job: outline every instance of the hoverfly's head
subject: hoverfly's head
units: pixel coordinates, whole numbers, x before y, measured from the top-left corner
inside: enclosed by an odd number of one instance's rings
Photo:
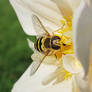
[[[60,49],[61,43],[61,38],[58,36],[53,36],[51,40],[51,42],[52,48],[56,50]]]

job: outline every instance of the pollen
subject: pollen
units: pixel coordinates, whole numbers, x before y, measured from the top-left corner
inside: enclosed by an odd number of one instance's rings
[[[65,73],[64,80],[68,80],[67,79],[72,77],[72,73],[71,73],[67,71],[65,71]]]
[[[69,21],[68,19],[64,17],[64,19],[60,20],[61,24],[62,24],[61,28],[56,31],[56,35],[60,37],[61,37],[61,45],[62,51],[61,49],[62,54],[73,54],[74,52],[73,47],[72,34],[72,18],[71,16]],[[66,45],[63,45],[64,44]]]
[[[70,54],[74,54],[73,45],[72,38],[72,34],[71,36],[72,32],[72,18],[71,16],[69,21],[68,19],[64,17],[64,19],[60,20],[60,21],[62,25],[62,27],[58,30],[57,31],[58,34],[56,35],[60,37],[60,35],[62,40],[61,41],[62,45],[61,43],[61,49],[62,55],[65,54],[63,55]],[[72,73],[71,73],[64,69],[64,80],[65,80],[72,77]],[[79,67],[81,65],[76,62],[76,63]],[[59,53],[56,55],[60,56]],[[66,45],[63,45],[64,44]],[[63,60],[62,61],[63,63]],[[61,71],[62,71],[62,70],[61,69]]]

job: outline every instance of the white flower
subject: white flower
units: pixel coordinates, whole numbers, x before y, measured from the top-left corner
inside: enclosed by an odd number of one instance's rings
[[[31,64],[29,67],[19,80],[15,83],[14,87],[12,90],[12,92],[48,92],[68,92],[66,91],[70,92],[78,90],[77,87],[77,86],[74,80],[75,80],[75,75],[69,76],[72,74],[76,74],[79,73],[79,77],[80,76],[83,77],[83,75],[84,74],[80,75],[82,72],[83,74],[83,70],[77,59],[73,56],[72,55],[68,55],[63,57],[63,65],[61,64],[62,67],[59,68],[57,70],[56,61],[55,59],[52,55],[52,58],[47,58],[44,62],[46,63],[42,63],[38,70],[34,75],[30,77],[30,72]],[[52,31],[50,30],[56,30],[60,28],[61,26],[62,25],[60,20],[62,20],[64,16],[65,17],[67,22],[68,22],[68,26],[71,25],[72,19],[71,21],[71,17],[75,14],[74,13],[79,6],[80,2],[80,0],[44,0],[10,0],[10,2],[15,10],[19,20],[26,34],[31,35],[37,35],[33,27],[32,20],[32,14],[34,14],[38,16],[44,25],[49,31],[51,33]],[[48,59],[49,61],[55,61],[53,65],[52,62],[49,63],[52,65],[48,65]],[[28,39],[30,47],[32,47],[32,45]],[[62,68],[64,72],[62,74]],[[62,82],[61,82],[62,80],[66,80]],[[70,72],[71,73],[66,73],[66,72]],[[43,85],[44,84],[49,84],[47,85]],[[69,74],[71,74],[70,75],[66,75]],[[54,76],[54,77],[52,76],[53,74]],[[51,77],[48,76],[50,75]],[[61,79],[64,78],[66,79]],[[52,84],[54,83],[55,85]],[[62,77],[63,76],[65,77]],[[47,78],[48,77],[50,78]],[[69,77],[71,78],[68,78]],[[43,81],[43,84],[42,83]],[[58,83],[60,84],[57,84]]]

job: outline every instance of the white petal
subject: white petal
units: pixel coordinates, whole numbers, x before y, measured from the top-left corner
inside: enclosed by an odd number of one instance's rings
[[[51,85],[45,86],[41,84],[43,83],[41,83],[45,76],[49,75],[50,74],[56,70],[56,67],[54,66],[50,66],[43,64],[41,64],[41,65],[37,72],[32,76],[30,76],[30,72],[31,70],[30,71],[31,66],[29,66],[29,67],[26,71],[21,77],[15,84],[12,90],[12,92],[37,92],[37,91],[47,87]]]
[[[70,7],[71,7],[73,12],[75,12],[75,10],[79,7],[81,0],[75,0],[77,1],[73,0],[67,0],[70,5]]]
[[[51,55],[53,56],[46,56],[43,63],[50,65],[57,65],[61,63],[61,62],[56,59],[55,55]],[[35,51],[31,57],[33,61],[39,61],[40,62],[44,56],[45,55],[41,53],[35,50]]]
[[[92,39],[92,30],[91,32],[92,28],[92,0],[91,1],[90,6],[87,5],[85,1],[86,0],[82,0],[80,5],[79,9],[75,12],[73,21],[73,25],[74,35],[73,33],[74,38],[73,36],[74,42],[74,47],[75,53],[78,59],[79,59],[83,66],[85,71],[85,76],[88,72],[89,62],[89,50]]]
[[[76,10],[79,5],[81,0],[51,0],[55,2],[56,2],[56,3],[60,9],[62,14],[64,14],[62,15],[67,17],[68,19],[70,15],[71,17],[72,15],[75,10],[75,8]]]
[[[70,79],[68,80],[66,80],[61,83],[60,83],[56,85],[50,86],[38,91],[35,92],[72,92],[72,80]]]
[[[19,1],[21,0],[10,0],[10,2],[14,9],[17,15],[20,22],[25,33],[29,35],[36,35],[36,34],[32,26],[31,15],[33,13],[28,10],[30,9],[27,9],[27,7],[25,3],[24,4],[23,0]]]
[[[36,31],[35,33],[33,26],[32,25],[32,18],[31,20],[32,13],[36,14],[37,16],[41,18],[41,20],[44,24],[45,25],[49,27],[54,29],[54,30],[61,26],[61,24],[60,20],[62,17],[59,10],[55,4],[49,0],[43,0],[45,1],[41,0],[10,0],[11,3],[14,9],[15,10],[19,20],[26,34],[27,33],[29,35],[36,35]]]
[[[49,83],[53,83],[53,85],[61,83],[63,80],[64,82],[65,70],[62,65],[61,67],[60,65],[60,67],[56,69],[56,71],[45,77],[43,81],[42,80],[43,85],[48,85]]]
[[[88,85],[87,80],[84,79],[79,77],[80,76],[76,76],[75,79],[77,84],[81,91],[82,92],[90,92],[88,91],[87,90]]]
[[[72,92],[80,92],[80,90],[80,89],[77,83],[76,82],[75,76],[73,76],[72,79],[72,84],[73,88],[72,86]],[[81,91],[81,92],[85,92],[83,91]]]
[[[63,62],[64,68],[68,71],[72,73],[82,73],[83,71],[83,69],[81,65],[77,59],[72,55],[67,55],[63,56]]]
[[[35,50],[34,45],[34,44],[31,40],[27,39],[29,47],[34,51]]]
[[[85,0],[88,5],[89,6],[90,6],[91,0]]]

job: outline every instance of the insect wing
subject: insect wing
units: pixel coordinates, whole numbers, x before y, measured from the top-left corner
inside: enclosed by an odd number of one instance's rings
[[[31,76],[36,72],[39,67],[41,63],[42,62],[37,61],[39,62],[35,61],[33,61],[31,65],[31,69],[30,67],[31,71],[30,74]]]
[[[32,18],[33,25],[36,32],[38,36],[40,36],[44,34],[50,34],[48,32],[40,20],[36,15],[33,15]]]
[[[41,61],[34,61],[31,65],[31,71],[30,75],[32,76],[38,69],[43,61],[47,55],[45,55],[42,59]]]
[[[34,61],[31,65],[31,73],[30,74],[31,76],[37,71],[41,64],[49,53],[49,52],[45,55],[44,55],[40,61],[38,60],[39,61]]]

